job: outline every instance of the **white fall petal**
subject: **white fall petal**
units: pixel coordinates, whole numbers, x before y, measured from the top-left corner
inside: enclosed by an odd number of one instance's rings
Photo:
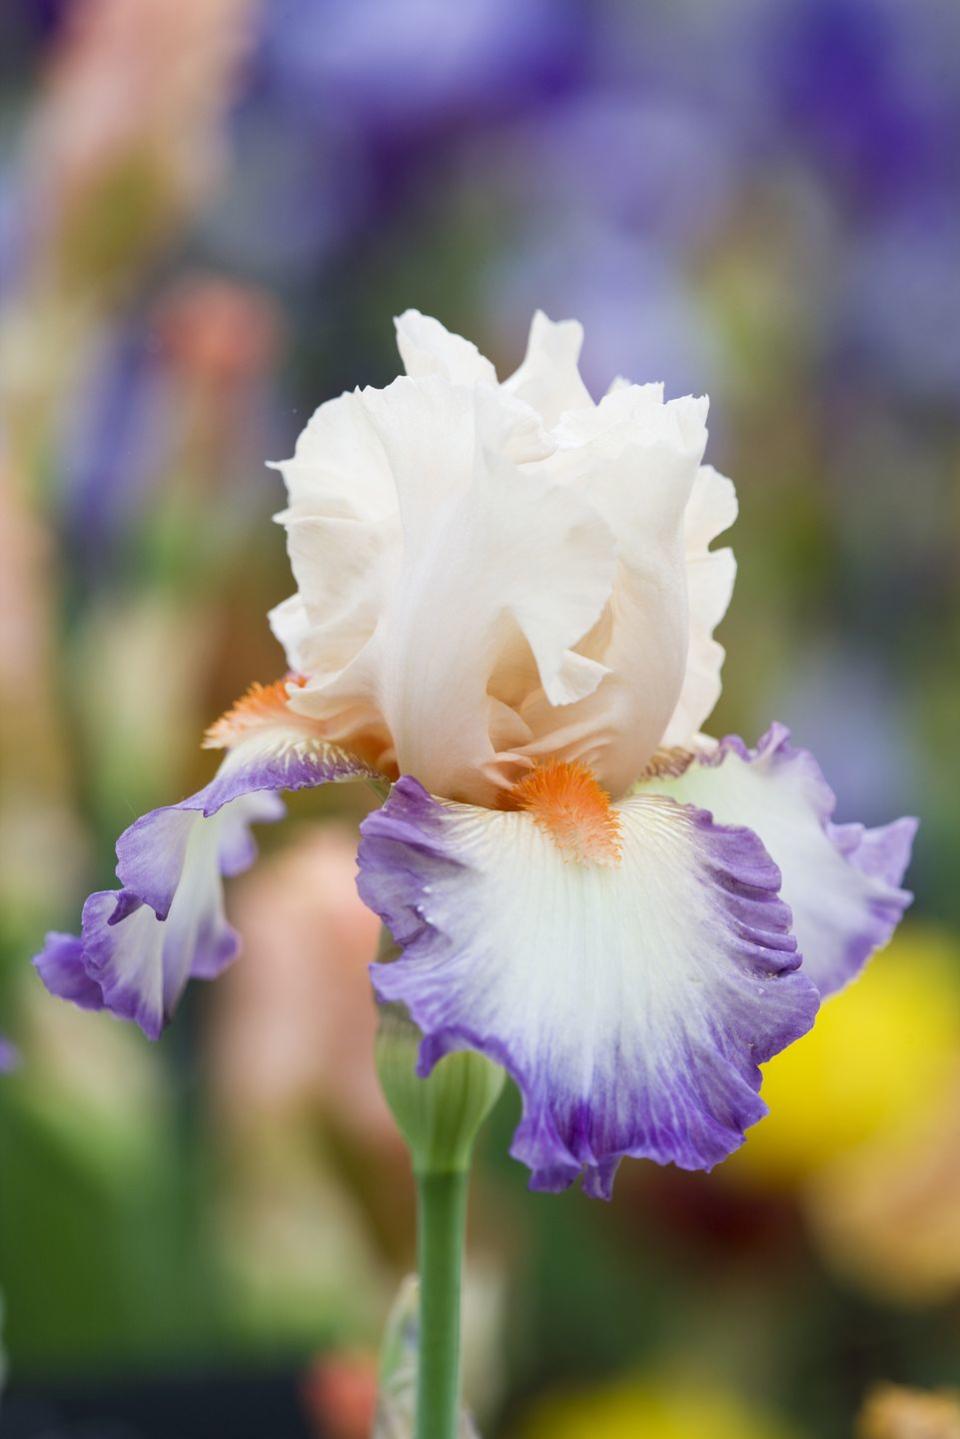
[[[474,1047],[505,1066],[521,1088],[525,1111],[512,1151],[532,1169],[535,1188],[564,1188],[583,1170],[589,1191],[608,1194],[618,1160],[629,1153],[690,1168],[710,1167],[742,1142],[744,1129],[765,1114],[757,1065],[810,1027],[819,1001],[813,985],[801,974],[787,909],[777,898],[779,874],[754,834],[716,825],[702,812],[652,794],[620,801],[611,812],[619,834],[617,856],[576,862],[528,812],[501,813],[433,799],[413,780],[403,779],[383,808],[363,822],[360,855],[360,893],[385,921],[403,952],[399,960],[372,968],[379,997],[404,1004],[424,1034],[421,1073],[451,1049]]]
[[[640,792],[655,791],[708,810],[719,823],[748,825],[760,838],[782,873],[781,895],[792,911],[792,925],[804,963],[804,970],[824,997],[840,989],[857,974],[871,954],[888,941],[912,896],[900,887],[909,858],[917,821],[906,817],[872,831],[859,824],[835,825],[832,820],[836,800],[813,755],[791,744],[788,730],[775,724],[752,751],[734,736],[706,750],[678,777],[663,777],[641,787]]]

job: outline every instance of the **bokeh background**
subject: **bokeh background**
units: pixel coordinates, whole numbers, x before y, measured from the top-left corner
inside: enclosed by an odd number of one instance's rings
[[[767,1067],[774,1113],[712,1177],[624,1165],[613,1204],[531,1195],[505,1152],[517,1104],[508,1094],[488,1128],[474,1193],[467,1307],[468,1389],[484,1435],[521,1439],[840,1439],[875,1382],[960,1385],[960,6],[952,0],[121,0],[5,0],[0,9],[0,690],[0,1027],[19,1047],[20,1069],[0,1082],[0,1279],[8,1391],[0,1431],[11,1436],[362,1436],[368,1426],[378,1333],[412,1256],[412,1198],[405,1160],[371,1079],[372,1014],[364,975],[376,928],[353,894],[353,836],[367,799],[350,788],[297,797],[293,823],[263,837],[264,863],[229,893],[246,951],[217,986],[197,985],[161,1044],[47,998],[28,963],[47,928],[73,928],[83,894],[112,880],[114,835],[139,812],[196,788],[211,769],[197,736],[249,681],[281,670],[263,615],[291,589],[280,530],[268,522],[283,496],[264,460],[286,456],[315,405],[356,383],[387,383],[397,369],[390,316],[413,304],[476,340],[506,373],[518,363],[532,309],[585,322],[584,376],[597,393],[618,373],[712,396],[711,460],[738,483],[738,591],[720,634],[730,652],[714,731],[756,736],[777,716],[820,756],[846,819],[923,817],[911,879],[918,900],[895,943],[789,1055]]]

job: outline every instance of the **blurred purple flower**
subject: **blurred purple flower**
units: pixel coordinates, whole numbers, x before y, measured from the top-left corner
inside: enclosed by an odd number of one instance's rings
[[[318,265],[397,198],[433,149],[502,115],[525,111],[566,83],[579,66],[585,42],[577,5],[538,0],[520,8],[504,0],[466,0],[451,6],[440,0],[400,0],[387,8],[335,0],[274,0],[260,10],[257,40],[230,126],[234,160],[227,182],[203,222],[203,235],[229,262],[255,274],[291,278]]]
[[[256,83],[250,86],[231,117],[229,127],[231,162],[216,193],[208,202],[198,229],[204,245],[218,256],[218,261],[251,276],[289,283],[327,259],[363,221],[375,204],[374,186],[360,138],[333,116],[326,124],[307,124],[280,80],[275,91]]]
[[[646,242],[687,248],[710,236],[731,210],[739,178],[737,138],[716,117],[681,98],[661,98],[599,88],[543,109],[529,122],[493,139],[486,160],[479,154],[481,179],[514,193],[517,201],[538,214],[546,207],[567,224],[571,214],[610,221],[640,232]]]
[[[606,0],[595,9],[592,78],[598,88],[626,90],[646,98],[666,99],[699,112],[708,112],[722,128],[736,129],[744,146],[758,148],[763,141],[764,82],[756,63],[755,40],[769,11],[781,9],[765,0],[714,0],[709,4],[679,0],[671,5],[629,5],[620,0]]]
[[[487,285],[490,322],[502,337],[500,348],[517,351],[523,339],[517,318],[537,305],[557,320],[573,313],[582,317],[587,338],[580,366],[592,394],[599,397],[618,374],[635,381],[663,380],[668,397],[717,389],[722,344],[679,269],[663,250],[615,228],[592,223],[581,216],[579,223],[547,227],[509,248],[508,258],[492,271]]]
[[[44,61],[48,44],[58,29],[69,7],[70,0],[33,0],[28,4],[10,4],[0,6],[0,53],[2,57],[5,86],[5,103],[9,104],[16,87],[26,91],[38,64]]]
[[[131,524],[163,470],[168,450],[169,415],[160,378],[161,369],[155,343],[140,318],[102,337],[79,391],[71,397],[60,435],[60,477],[63,509],[72,553],[84,565],[103,562],[117,539]]]
[[[788,5],[768,8],[761,45],[761,71],[771,83],[770,109],[780,114],[784,146],[809,153],[820,170],[836,177],[849,199],[881,200],[928,184],[941,185],[955,168],[957,126],[960,121],[960,69],[955,61],[960,43],[960,10],[949,0],[918,0],[907,7],[896,0],[794,0]]]
[[[101,576],[109,567],[112,549],[142,516],[149,497],[183,465],[192,484],[233,482],[232,521],[240,524],[255,494],[236,488],[237,477],[253,472],[251,456],[262,452],[272,421],[270,387],[266,377],[278,347],[280,320],[272,300],[259,290],[214,276],[188,276],[161,293],[150,310],[105,336],[86,383],[74,396],[59,437],[60,486],[71,550],[82,567]]]
[[[522,6],[507,0],[398,0],[386,7],[367,0],[275,0],[263,10],[260,67],[274,72],[305,119],[311,111],[325,121],[337,114],[369,133],[396,140],[400,130],[406,134],[467,117],[471,123],[504,107],[526,107],[535,97],[563,82],[576,66],[583,39],[579,3],[533,0]]]
[[[960,210],[944,208],[934,201],[928,208],[913,205],[888,216],[850,245],[844,314],[846,343],[851,346],[858,366],[885,381],[904,397],[920,397],[955,404],[960,384]]]
[[[855,813],[867,824],[875,823],[891,809],[909,803],[917,794],[918,776],[915,772],[908,717],[904,713],[893,677],[858,650],[830,645],[797,653],[787,689],[777,695],[777,702],[790,714],[796,730],[817,753],[823,765],[835,775],[839,819]]]

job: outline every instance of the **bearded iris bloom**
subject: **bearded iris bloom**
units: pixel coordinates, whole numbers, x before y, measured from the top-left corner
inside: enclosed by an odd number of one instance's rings
[[[712,635],[730,600],[735,568],[731,551],[709,547],[737,516],[733,485],[704,463],[707,402],[619,381],[595,404],[579,377],[580,326],[534,317],[526,359],[505,383],[473,345],[413,311],[396,325],[406,374],[385,388],[350,392],[319,407],[282,470],[290,502],[282,514],[297,591],[270,616],[291,671],[286,680],[252,690],[208,732],[206,743],[225,752],[218,774],[199,794],[137,820],[117,842],[119,889],[88,898],[79,936],[51,934],[35,964],[53,994],[134,1020],[153,1038],[170,1018],[189,978],[213,978],[238,945],[224,914],[223,880],[253,861],[252,823],[280,818],[280,792],[355,778],[379,781],[390,794],[361,826],[359,889],[400,947],[397,959],[371,967],[379,1000],[404,1006],[423,1035],[418,1068],[425,1076],[447,1052],[473,1048],[504,1067],[520,1087],[524,1111],[511,1151],[531,1169],[533,1188],[562,1190],[580,1174],[589,1193],[607,1196],[622,1156],[706,1169],[730,1153],[764,1112],[758,1066],[810,1028],[821,999],[845,985],[896,926],[910,897],[900,886],[916,825],[905,818],[878,830],[832,823],[834,798],[815,761],[775,724],[755,747],[701,733],[719,694],[723,651]]]

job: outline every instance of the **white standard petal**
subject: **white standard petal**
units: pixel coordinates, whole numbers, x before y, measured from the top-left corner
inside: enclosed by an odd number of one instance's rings
[[[788,730],[775,724],[752,751],[734,735],[693,761],[681,776],[650,779],[641,792],[655,791],[708,809],[720,823],[746,824],[758,834],[783,874],[782,896],[793,912],[793,925],[806,972],[824,996],[838,990],[852,979],[875,949],[886,943],[912,897],[900,887],[909,859],[916,821],[904,818],[877,829],[831,823],[836,799],[811,753],[790,745]]]
[[[512,688],[522,675],[527,688],[541,686],[551,705],[568,705],[590,693],[607,672],[602,662],[574,648],[599,617],[610,594],[616,561],[614,537],[594,508],[574,490],[506,459],[501,441],[516,413],[492,392],[459,390],[451,404],[449,388],[436,381],[418,387],[408,380],[381,393],[376,408],[401,495],[403,552],[374,634],[350,666],[332,682],[313,678],[290,699],[294,708],[330,726],[340,708],[357,715],[380,714],[392,740],[397,769],[416,776],[436,792],[484,803],[495,802],[498,788],[506,783],[503,754],[529,737],[529,730],[512,707]],[[348,733],[337,731],[335,737],[347,745]]]
[[[618,543],[618,566],[611,599],[600,626],[579,649],[606,666],[609,674],[588,698],[561,711],[550,708],[548,695],[533,695],[520,711],[535,735],[523,752],[531,756],[585,761],[613,795],[625,793],[658,747],[678,701],[686,672],[689,623],[684,517],[706,440],[706,401],[688,398],[663,404],[659,386],[647,386],[618,391],[594,410],[565,417],[559,450],[542,467],[585,499],[606,520]]]
[[[390,584],[398,567],[400,550],[400,527],[397,515],[368,520],[328,516],[298,515],[292,511],[285,516],[288,554],[299,591],[271,614],[271,621],[296,671],[316,679],[334,678],[355,658],[374,632]]]
[[[286,482],[290,507],[298,514],[337,515],[365,519],[377,519],[396,512],[397,502],[394,481],[378,435],[365,408],[363,393],[355,389],[319,406],[298,439],[293,458],[275,464]]]
[[[558,765],[595,794],[551,794],[547,783],[540,812],[499,813],[434,800],[410,778],[399,781],[386,805],[362,824],[359,885],[365,901],[380,914],[404,951],[399,961],[374,967],[374,984],[382,1000],[404,1003],[424,1034],[421,1073],[451,1049],[475,1047],[505,1066],[520,1086],[525,1108],[512,1153],[531,1167],[535,1188],[563,1188],[583,1169],[590,1192],[607,1194],[619,1158],[632,1154],[691,1168],[710,1167],[742,1142],[744,1129],[766,1112],[759,1096],[760,1063],[809,1028],[819,1001],[812,985],[799,973],[787,908],[777,898],[779,874],[754,834],[716,826],[703,812],[656,797],[629,798],[612,807],[615,841],[597,808],[603,797],[586,772]],[[584,811],[580,830],[569,822],[579,802]]]
[[[463,495],[474,481],[478,449],[482,446],[512,463],[531,463],[550,455],[555,448],[532,407],[488,386],[472,388],[454,385],[441,378],[428,377],[415,381],[403,376],[382,390],[369,389],[362,393],[366,415],[376,433],[392,474],[407,552],[424,548],[431,543],[432,525],[439,508]]]
[[[731,599],[736,573],[736,563],[731,549],[710,550],[710,543],[734,523],[739,508],[733,483],[710,466],[699,467],[684,517],[689,615],[689,638],[686,668],[681,693],[663,738],[664,746],[686,745],[702,728],[720,697],[724,649],[713,637],[713,631],[725,615]]]
[[[453,383],[471,386],[481,383],[497,385],[497,377],[493,364],[482,355],[475,344],[448,330],[439,321],[410,308],[395,320],[398,347],[408,376],[414,379],[437,375]]]
[[[404,544],[408,553],[429,543],[436,510],[466,492],[473,478],[477,440],[475,395],[469,388],[454,386],[435,376],[416,381],[402,376],[383,389],[369,389],[364,392],[364,407],[368,422],[376,434],[390,470],[402,527]]]
[[[578,362],[583,342],[583,327],[575,320],[555,322],[538,310],[532,321],[525,358],[517,371],[504,382],[503,388],[507,393],[525,401],[535,409],[548,427],[555,426],[565,411],[593,406],[593,401],[579,373]]]
[[[293,594],[268,612],[268,620],[271,630],[284,652],[289,669],[296,674],[305,674],[307,670],[306,659],[310,652],[309,645],[311,626],[305,604],[299,594]]]
[[[617,386],[595,406],[578,376],[579,325],[534,317],[526,361],[498,388],[492,369],[472,346],[427,317],[408,311],[398,322],[398,339],[410,372],[382,390],[367,389],[320,407],[285,471],[291,500],[283,519],[298,590],[270,616],[293,669],[307,681],[290,702],[335,742],[390,772],[411,772],[439,794],[489,804],[527,768],[546,759],[586,762],[613,795],[625,793],[665,741],[686,738],[717,697],[721,652],[711,633],[729,598],[733,559],[706,549],[730,500],[728,483],[699,467],[706,439],[706,402],[689,397],[665,403],[661,386]]]
[[[286,481],[290,506],[276,517],[286,527],[291,564],[299,590],[270,613],[270,624],[284,648],[291,669],[312,679],[316,687],[336,680],[355,658],[373,633],[400,544],[400,524],[396,483],[376,427],[359,391],[322,405],[298,441],[294,458],[278,466]],[[375,713],[345,713],[350,707],[341,703],[338,735],[371,731],[379,722]],[[390,741],[381,736],[382,750]]]
[[[573,493],[538,478],[496,469],[486,474],[450,513],[426,564],[420,562],[406,579],[378,635],[383,652],[381,704],[395,742],[399,770],[416,776],[437,793],[490,800],[495,789],[476,780],[496,757],[490,737],[489,686],[494,667],[517,632],[530,649],[543,687],[554,705],[568,704],[595,688],[606,671],[600,663],[577,654],[573,648],[599,616],[610,591],[615,564],[613,539],[603,521]]]

